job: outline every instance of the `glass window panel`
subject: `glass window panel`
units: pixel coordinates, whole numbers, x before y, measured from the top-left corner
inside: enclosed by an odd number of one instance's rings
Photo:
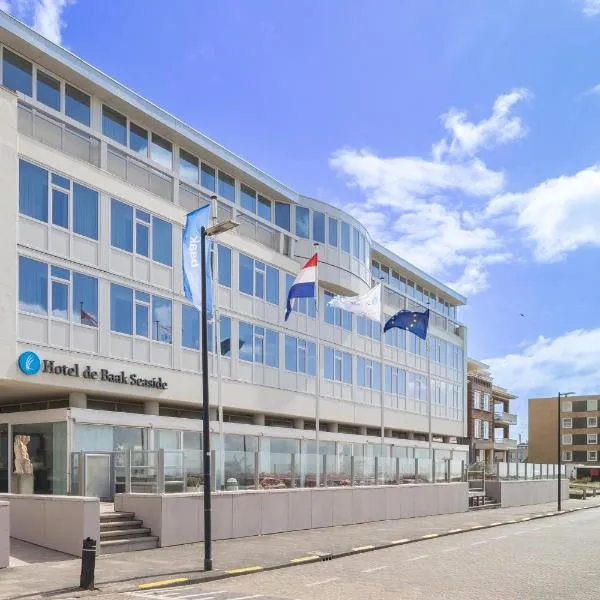
[[[316,347],[315,343],[309,342],[307,344],[307,373],[312,376],[316,376]]]
[[[149,336],[149,308],[147,304],[136,303],[135,308],[136,335],[148,338]]]
[[[136,290],[135,292],[135,296],[136,300],[149,304],[150,302],[150,294],[142,291]]]
[[[96,240],[98,239],[98,192],[77,183],[73,183],[73,231],[86,237]]]
[[[12,90],[18,91],[31,97],[33,85],[32,80],[32,64],[28,61],[15,54],[4,47],[3,54],[3,76],[2,80],[4,86]]]
[[[273,267],[267,266],[266,269],[266,300],[271,303],[278,305],[279,303],[279,271]]]
[[[331,324],[335,324],[335,311],[339,310],[329,305],[329,301],[333,298],[333,294],[326,292],[324,294],[324,322]]]
[[[111,246],[130,252],[133,252],[133,208],[115,199],[111,199]]]
[[[169,266],[172,266],[172,227],[170,223],[155,216],[152,217],[152,258],[156,261]]]
[[[152,311],[153,333],[153,339],[159,341],[168,343],[172,343],[172,304],[171,300],[155,296],[152,296]]]
[[[337,219],[329,217],[329,224],[328,241],[331,246],[337,247],[338,243],[338,223]]]
[[[397,382],[398,390],[398,394],[402,395],[406,395],[406,371],[402,369],[398,369],[398,384]]]
[[[54,189],[52,191],[52,224],[68,229],[69,225],[68,218],[68,211],[69,199],[68,194],[60,190]]]
[[[241,184],[240,192],[241,196],[240,199],[240,203],[241,207],[253,213],[256,213],[256,193],[253,189],[249,187],[244,184]]]
[[[341,222],[341,249],[349,254],[350,251],[350,227],[346,222]]]
[[[56,79],[37,69],[37,100],[49,107],[57,111],[60,111],[60,82]]]
[[[254,274],[254,260],[240,253],[239,258],[239,291],[253,296],[254,290],[253,286]]]
[[[365,386],[365,359],[361,357],[357,357],[357,380],[356,382],[358,386]]]
[[[324,213],[313,211],[313,240],[320,243],[325,243],[325,217]]]
[[[272,221],[272,204],[270,200],[258,194],[258,216],[268,221]]]
[[[353,256],[357,259],[359,259],[360,253],[359,249],[360,235],[359,231],[357,229],[353,228],[353,237],[352,250]]]
[[[48,267],[45,263],[21,256],[19,258],[19,310],[42,315],[46,315],[48,310]]]
[[[70,272],[68,269],[52,265],[51,268],[51,277],[56,278],[63,279],[69,282],[71,278],[70,276]]]
[[[348,354],[349,353],[344,353],[343,358],[343,379],[344,383],[351,384],[352,382],[352,355]]]
[[[129,129],[129,146],[131,150],[145,157],[148,157],[148,131],[145,129],[135,124],[130,122]]]
[[[158,164],[169,170],[172,170],[172,146],[171,142],[153,132],[151,135],[151,145],[150,149],[151,153],[151,159]]]
[[[98,280],[94,277],[74,272],[73,277],[72,304],[72,317],[74,322],[96,327],[98,326]]]
[[[296,206],[296,236],[307,239],[309,238],[309,211],[307,207]]]
[[[70,180],[62,176],[55,173],[52,173],[51,177],[51,181],[53,185],[60,187],[70,192]]]
[[[266,348],[265,361],[267,366],[278,368],[279,364],[279,333],[266,329]]]
[[[133,312],[133,293],[132,289],[112,283],[111,286],[111,330],[115,332],[125,333],[131,335],[133,332],[133,322],[132,318]]]
[[[324,376],[326,379],[333,380],[334,378],[334,352],[332,348],[326,347],[324,350]]]
[[[184,149],[179,149],[179,172],[181,177],[186,180],[195,183],[199,183],[199,159]]]
[[[227,357],[231,357],[231,319],[225,316],[221,316],[219,321],[220,335],[220,343],[221,355]]]
[[[381,364],[373,361],[372,378],[372,387],[374,390],[381,391]]]
[[[347,311],[342,311],[343,327],[345,330],[351,332],[352,330],[352,313],[351,313]]]
[[[44,222],[48,222],[48,172],[37,166],[20,159],[19,164],[19,207],[20,213]]]
[[[253,360],[253,325],[239,321],[239,356],[240,360],[252,362]]]
[[[140,209],[136,209],[136,219],[144,222],[150,224],[151,220],[151,217],[149,213],[141,210]]]
[[[285,336],[285,369],[289,371],[296,372],[297,370],[297,338],[289,336]]]
[[[146,224],[138,222],[136,224],[136,253],[143,256],[148,257],[149,255],[149,228]]]
[[[194,306],[182,305],[182,345],[185,347],[199,350],[200,346],[200,325],[199,312]]]
[[[219,171],[218,178],[218,195],[230,201],[231,202],[235,202],[235,182],[234,178],[230,176],[223,172]]]
[[[254,277],[255,281],[254,286],[254,293],[256,297],[260,298],[264,298],[265,276],[265,267],[264,263],[255,260],[255,268]]]
[[[227,288],[231,288],[231,249],[225,246],[218,245],[218,278],[219,284]]]
[[[215,191],[216,180],[216,176],[215,169],[206,164],[202,163],[201,168],[201,186],[213,192]]]
[[[90,96],[68,84],[66,84],[65,93],[65,112],[67,116],[89,127],[90,123]]]
[[[127,120],[125,116],[105,105],[102,106],[102,131],[104,135],[123,145],[126,145],[127,139]]]
[[[254,344],[254,361],[257,363],[262,364],[264,361],[265,348],[264,347],[265,343],[264,332],[264,328],[255,327]]]
[[[289,204],[281,202],[275,202],[275,224],[285,230],[290,231],[291,227],[291,208]]]
[[[51,291],[52,295],[51,314],[53,317],[66,320],[68,317],[68,285],[60,281],[53,280],[51,286]]]

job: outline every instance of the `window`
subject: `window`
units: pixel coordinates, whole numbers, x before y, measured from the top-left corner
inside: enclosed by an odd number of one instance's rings
[[[268,221],[272,221],[272,205],[270,200],[266,198],[259,194],[258,197],[257,213],[259,217]]]
[[[587,434],[587,444],[597,444],[597,434],[595,433],[591,434]]]
[[[53,173],[52,178],[52,224],[69,230],[69,220],[70,190],[71,186],[69,180]]]
[[[354,228],[353,229],[353,234],[352,251],[354,258],[359,259],[360,257],[360,252],[359,248],[360,240],[360,234],[358,230]]]
[[[133,331],[133,319],[132,315],[133,309],[133,290],[113,283],[111,286],[111,331],[121,333],[132,335]]]
[[[598,425],[598,418],[596,417],[587,417],[587,427],[590,428],[596,428]]]
[[[103,104],[102,111],[102,131],[104,135],[125,146],[127,142],[127,118],[123,115]]]
[[[45,263],[25,257],[19,256],[19,310],[25,312],[42,315],[47,315],[48,309],[48,267]]]
[[[65,112],[67,116],[89,127],[90,125],[90,104],[91,106],[90,96],[74,87],[69,84],[66,84],[65,91]]]
[[[325,214],[321,212],[313,211],[313,241],[321,243],[325,243]]]
[[[329,347],[325,347],[324,352],[324,375],[326,379],[342,382],[349,384],[352,384],[352,355]]]
[[[296,206],[296,234],[298,237],[308,239],[309,237],[309,211],[306,207]]]
[[[12,90],[21,92],[31,97],[33,87],[32,64],[28,61],[10,51],[5,47],[3,53],[3,66],[2,81],[4,86]]]
[[[48,172],[37,166],[20,159],[19,166],[19,209],[21,214],[26,215],[44,222],[48,222]]]
[[[263,299],[272,304],[279,304],[279,271],[276,269],[262,262],[240,254],[239,257],[239,291]]]
[[[256,193],[253,189],[249,187],[244,184],[241,184],[240,191],[240,203],[241,207],[253,213],[256,213]]]
[[[181,178],[190,182],[197,184],[199,180],[199,160],[193,155],[185,150],[180,148],[179,153],[179,173]]]
[[[588,451],[587,454],[587,460],[589,461],[593,461],[593,462],[597,461],[597,451],[595,450],[593,451]]]
[[[98,239],[98,192],[77,183],[73,183],[73,231],[83,236],[96,240]]]
[[[380,363],[361,357],[357,357],[356,380],[357,385],[360,386],[375,390],[381,390],[381,367]]]
[[[307,374],[312,376],[316,376],[316,347],[313,342],[309,342],[303,339],[290,336],[285,336],[285,369],[289,371]]]
[[[309,316],[307,317],[315,318],[316,314],[316,298],[294,298],[292,301],[292,306],[294,311]],[[289,274],[286,274],[286,282],[285,297],[286,299],[295,277]]]
[[[182,305],[182,346],[188,348],[199,350],[200,346],[200,325],[199,312],[195,307],[187,305]]]
[[[562,421],[562,427],[565,428],[572,428],[572,418],[563,418]]]
[[[55,266],[51,266],[50,272],[51,278],[51,316],[58,319],[68,320],[70,276],[70,270]]]
[[[135,239],[136,254],[149,257],[150,231],[150,227],[151,219],[150,214],[140,210],[136,208]]]
[[[483,439],[487,440],[490,439],[490,423],[487,421],[483,421]]]
[[[345,252],[350,253],[350,227],[346,222],[341,222],[341,250]]]
[[[483,410],[486,411],[490,411],[490,394],[488,393],[484,393],[483,396]]]
[[[153,333],[153,340],[168,343],[172,343],[172,304],[171,300],[152,295],[152,311]]]
[[[218,195],[228,200],[233,203],[235,202],[235,182],[234,178],[220,171],[219,170],[218,179]]]
[[[479,419],[475,419],[474,422],[474,437],[479,440],[482,436],[481,424],[481,420]]]
[[[573,441],[573,437],[572,434],[564,434],[560,437],[562,437],[562,444],[565,445],[572,445]]]
[[[240,350],[239,355],[240,360],[262,364],[277,368],[279,363],[278,333],[262,327],[254,326],[248,323],[240,322],[239,327]]]
[[[406,374],[404,370],[387,365],[385,367],[385,392],[395,395],[404,395],[406,390],[405,389]]]
[[[129,146],[131,150],[147,158],[149,149],[148,138],[148,131],[145,129],[135,124],[130,122],[129,127]]]
[[[60,112],[60,101],[61,97],[60,86],[60,82],[39,69],[37,71],[37,77],[36,96],[38,101],[55,110]]]
[[[152,256],[153,260],[168,266],[172,266],[172,227],[170,223],[154,216],[152,218]]]
[[[130,252],[133,252],[133,208],[112,198],[111,203],[111,246]]]
[[[566,462],[568,462],[572,461],[572,451],[563,451],[562,454],[562,460]]]
[[[227,288],[231,288],[231,249],[225,246],[219,245],[217,247],[218,275],[218,280],[219,284]]]
[[[200,180],[201,186],[213,192],[215,191],[216,187],[216,173],[215,169],[203,163],[202,162],[200,176]]]
[[[328,231],[328,242],[331,246],[338,247],[338,223],[337,219],[329,217],[328,226],[329,224]]]
[[[481,409],[481,393],[478,389],[474,391],[473,400],[473,408],[476,409]]]
[[[150,294],[146,293],[147,292],[135,291],[135,309],[134,313],[135,319],[135,333],[139,336],[148,338],[150,330],[149,324],[150,316]]]
[[[572,401],[563,401],[562,404],[562,412],[572,412]]]
[[[325,322],[335,326],[342,327],[347,331],[351,332],[353,330],[352,321],[352,313],[349,312],[336,307],[329,306],[329,300],[335,296],[332,293],[324,291],[324,303],[325,307],[324,312],[324,320]]]
[[[587,400],[587,411],[597,411],[598,409],[598,402],[597,398],[592,400]]]
[[[169,170],[172,170],[172,146],[171,142],[155,133],[151,133],[151,144],[150,149],[151,155],[151,159],[158,164]]]
[[[220,316],[219,321],[220,352],[222,356],[227,357],[231,357],[231,319],[226,316]]]
[[[96,278],[73,271],[72,302],[72,318],[74,322],[93,327],[98,327],[98,282]]]
[[[291,229],[291,208],[289,204],[281,202],[275,202],[275,224],[285,230],[290,231]]]

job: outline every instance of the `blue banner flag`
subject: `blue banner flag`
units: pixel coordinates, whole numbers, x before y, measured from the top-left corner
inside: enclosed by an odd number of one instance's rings
[[[427,333],[429,317],[429,308],[424,312],[417,312],[406,310],[401,310],[390,318],[384,325],[384,332],[385,332],[394,327],[410,331],[415,335],[425,340],[427,339]]]
[[[201,227],[208,228],[210,205],[206,205],[187,214],[185,226],[183,232],[182,254],[183,276],[183,288],[185,296],[200,310],[202,310],[201,291],[202,282],[201,265]],[[207,314],[212,314],[212,281],[210,265],[211,247],[210,237],[205,237],[206,251],[206,304]]]

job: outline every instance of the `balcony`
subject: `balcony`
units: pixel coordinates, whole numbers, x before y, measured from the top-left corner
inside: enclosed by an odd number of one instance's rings
[[[475,440],[475,448],[479,450],[489,450],[493,449],[498,450],[515,450],[517,447],[517,441],[507,438],[497,438],[493,440]]]
[[[500,425],[505,425],[512,426],[517,425],[517,415],[509,413],[504,412],[500,412],[496,411],[494,415],[495,424]]]

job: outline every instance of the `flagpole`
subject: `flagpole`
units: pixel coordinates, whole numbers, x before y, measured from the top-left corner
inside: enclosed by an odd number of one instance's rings
[[[430,345],[428,333],[426,335],[427,368],[428,379],[427,383],[428,399],[428,432],[429,454],[429,459],[432,460],[432,414],[431,391],[431,366]]]
[[[316,392],[315,411],[316,443],[316,480],[315,484],[318,489],[320,486],[320,470],[321,466],[320,453],[320,354],[320,302],[318,270],[319,270],[318,247],[318,243],[313,243],[317,253],[317,261],[315,271],[315,292],[316,314],[316,381],[315,388]]]
[[[380,352],[380,362],[381,366],[380,377],[380,385],[381,393],[380,391],[381,413],[381,444],[382,446],[381,451],[383,454],[383,448],[385,441],[385,411],[384,402],[385,398],[384,383],[385,378],[384,355],[384,337],[385,335],[383,331],[384,323],[384,307],[383,288],[380,281],[380,325],[381,329]]]

